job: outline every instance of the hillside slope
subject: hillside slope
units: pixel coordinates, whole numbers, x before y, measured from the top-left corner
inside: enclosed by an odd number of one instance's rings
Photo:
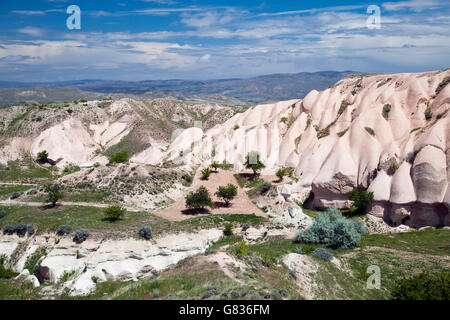
[[[411,74],[375,75],[371,76],[359,75],[340,80],[335,86],[321,92],[313,90],[302,100],[293,100],[254,107],[211,129],[203,136],[200,129],[188,129],[169,148],[164,160],[178,160],[189,164],[198,163],[207,163],[213,160],[234,163],[237,170],[242,169],[245,157],[249,151],[259,151],[266,166],[265,172],[273,172],[280,167],[294,167],[298,183],[281,187],[280,192],[286,197],[292,196],[302,203],[308,198],[314,207],[321,208],[336,206],[343,209],[352,206],[347,194],[356,187],[374,191],[375,200],[370,212],[394,224],[404,223],[412,226],[437,225],[450,225],[450,192],[448,187],[450,179],[449,162],[450,131],[448,110],[450,106],[450,70]],[[192,151],[178,158],[188,140],[194,145]]]

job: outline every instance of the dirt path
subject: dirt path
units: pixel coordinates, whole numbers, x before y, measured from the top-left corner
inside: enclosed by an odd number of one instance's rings
[[[105,208],[111,205],[109,204],[90,202],[67,202],[61,201],[63,202],[58,202],[59,205],[68,206],[94,207],[101,208]],[[0,200],[0,205],[15,206],[23,206],[38,207],[42,207],[44,204],[41,202],[26,202],[22,201],[6,200]],[[125,206],[126,210],[132,212],[138,212],[145,211],[145,210],[132,207],[129,207]]]
[[[201,186],[206,187],[211,194],[214,202],[216,202],[216,209],[210,209],[207,214],[253,214],[260,216],[267,217],[267,215],[255,206],[250,200],[244,190],[240,188],[236,180],[233,175],[234,172],[225,170],[219,170],[216,174],[215,172],[211,173],[209,179],[205,181],[200,179],[200,169],[199,169],[194,179],[193,185],[189,190],[195,190]],[[159,211],[155,211],[154,214],[170,221],[182,221],[193,217],[196,215],[183,213],[186,208],[185,205],[185,199],[182,197],[169,207]],[[235,200],[232,201],[230,207],[225,207],[221,205],[221,200],[214,195],[219,186],[224,186],[231,183],[238,187],[238,194]]]
[[[0,182],[0,185],[16,185],[31,186],[36,186],[39,184],[29,183],[25,183],[9,182]]]

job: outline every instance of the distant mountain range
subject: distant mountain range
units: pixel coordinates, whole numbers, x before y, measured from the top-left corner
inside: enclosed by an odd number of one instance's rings
[[[199,81],[195,80],[156,80],[134,81],[94,80],[80,80],[55,82],[31,83],[0,81],[0,107],[4,107],[18,104],[31,103],[42,103],[68,101],[80,99],[97,99],[111,96],[115,98],[124,97],[146,98],[150,99],[170,96],[181,100],[204,101],[233,104],[234,105],[247,105],[299,98],[303,98],[312,89],[321,90],[328,88],[344,77],[359,72],[347,71],[340,72],[334,71],[323,71],[310,73],[305,72],[293,74],[276,74],[266,75],[245,79],[228,79]]]

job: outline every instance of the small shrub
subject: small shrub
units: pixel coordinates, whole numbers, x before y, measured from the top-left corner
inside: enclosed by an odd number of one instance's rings
[[[446,271],[438,273],[432,274],[426,271],[418,275],[416,275],[410,278],[405,278],[397,280],[392,291],[392,297],[396,300],[444,300],[448,301],[450,298],[450,272]]]
[[[48,194],[47,200],[45,200],[45,203],[51,203],[52,207],[55,207],[58,200],[65,198],[64,197],[64,196],[60,190],[60,186],[57,184],[53,185],[47,184],[44,188],[45,192],[49,193]]]
[[[73,112],[73,110],[71,109],[67,109],[67,112],[70,114],[74,113]]]
[[[254,175],[256,175],[258,171],[264,168],[266,168],[265,167],[264,163],[260,160],[260,155],[259,153],[255,151],[252,151],[247,154],[245,164],[244,164],[247,169],[251,169],[252,170]]]
[[[294,253],[299,254],[304,254],[303,249],[300,247],[296,247],[293,251]]]
[[[70,226],[62,225],[64,226],[62,226],[58,229],[57,234],[59,236],[63,236],[69,234],[71,231],[72,230]]]
[[[115,205],[107,207],[104,212],[105,216],[106,219],[112,222],[119,220],[126,212],[126,209],[121,206]]]
[[[278,290],[274,289],[273,289],[270,295],[272,299],[276,300],[280,300],[282,297]]]
[[[244,232],[250,228],[250,225],[246,223],[242,225],[242,231]]]
[[[392,175],[393,174],[394,174],[399,167],[400,166],[396,163],[398,162],[393,161],[390,166],[388,170],[388,174]]]
[[[19,198],[22,194],[22,192],[13,192],[13,193],[10,198],[12,200]]]
[[[118,152],[113,155],[109,157],[109,163],[113,164],[116,163],[126,163],[130,160],[129,159],[130,156],[128,151],[120,151],[122,152]]]
[[[240,241],[237,246],[236,249],[236,256],[240,258],[241,257],[245,256],[248,253],[249,249],[249,248],[245,241]]]
[[[262,193],[265,193],[271,189],[272,185],[270,182],[264,182],[262,186]]]
[[[29,236],[33,235],[35,232],[34,226],[32,225],[27,225],[27,232]]]
[[[231,223],[227,223],[225,226],[224,233],[225,236],[229,236],[233,235],[233,225]]]
[[[373,136],[375,136],[375,133],[373,129],[369,127],[365,127],[365,130],[370,134]]]
[[[214,169],[215,172],[217,172],[219,167],[220,167],[220,164],[218,162],[214,161],[213,161],[210,166]]]
[[[0,219],[6,216],[7,214],[8,213],[4,210],[0,210]]]
[[[96,162],[92,165],[95,167],[99,167],[101,164],[98,162]]]
[[[219,288],[217,286],[211,285],[209,286],[208,286],[202,296],[203,299],[206,299],[219,294]]]
[[[368,192],[364,190],[360,191],[358,189],[354,189],[350,192],[349,197],[349,199],[354,202],[353,203],[354,207],[356,208],[358,213],[365,213],[367,207],[373,200],[373,196],[374,198],[373,192]]]
[[[345,133],[350,129],[348,128],[344,130],[337,133],[338,136],[341,137],[345,135]]]
[[[10,224],[3,226],[3,234],[10,235],[14,234],[16,231],[16,226]]]
[[[227,206],[229,206],[231,200],[232,201],[237,195],[237,188],[236,186],[232,184],[228,184],[227,186],[221,186],[219,187],[217,193],[216,191],[216,196],[224,200]]]
[[[186,174],[186,173],[182,175],[182,180],[184,181],[184,185],[186,186],[190,186],[192,184],[193,180],[193,175],[189,174]]]
[[[440,82],[435,91],[436,95],[438,95],[442,89],[444,89],[450,82],[450,76],[449,76],[445,78],[444,78],[441,83]]]
[[[286,174],[286,173],[285,169],[280,169],[276,172],[276,176],[280,179],[278,180],[283,181],[284,177]]]
[[[329,251],[324,248],[318,248],[313,251],[312,256],[328,261],[330,261],[333,259],[333,255]]]
[[[214,205],[211,199],[209,192],[205,187],[202,186],[194,192],[190,192],[186,197],[185,199],[186,203],[186,207],[190,209],[203,209],[207,206],[212,207],[210,208],[214,207]]]
[[[328,213],[322,213],[317,216],[313,224],[308,228],[299,232],[294,241],[297,242],[317,244],[328,244],[334,248],[339,248],[350,249],[358,246],[360,241],[361,236],[367,232],[361,222],[346,219],[338,209],[333,207],[328,210]],[[302,250],[306,252],[310,250]]]
[[[88,230],[84,229],[82,229],[77,231],[76,231],[74,235],[73,241],[78,244],[82,243],[83,242],[89,237],[89,233]]]
[[[46,163],[48,161],[48,157],[49,155],[47,151],[45,150],[42,151],[37,154],[37,161],[40,163]]]
[[[288,118],[286,117],[281,117],[280,121],[284,123],[287,123],[288,122]]]
[[[383,110],[382,114],[385,119],[387,120],[389,116],[389,112],[391,111],[391,105],[389,104],[387,104],[383,106]]]
[[[204,168],[201,172],[203,181],[204,180],[208,180],[210,175],[211,175],[211,170],[209,168]]]
[[[234,127],[234,130],[238,130],[240,127],[240,126],[236,124]]]
[[[432,111],[431,107],[427,107],[425,111],[424,110],[424,115],[426,120],[430,120],[432,117]]]
[[[154,234],[153,236],[152,228],[149,226],[142,226],[139,231],[139,235],[143,238],[147,240],[149,240],[153,239]]]
[[[62,172],[62,175],[68,175],[77,172],[81,170],[79,166],[71,164],[67,164],[64,168]]]

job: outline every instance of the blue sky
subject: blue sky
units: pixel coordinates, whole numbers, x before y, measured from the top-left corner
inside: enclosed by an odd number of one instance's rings
[[[239,78],[264,74],[330,70],[349,70],[367,72],[416,72],[450,67],[450,0],[370,1],[333,1],[231,0],[225,1],[183,0],[120,0],[82,1],[44,0],[22,1],[0,1],[0,80],[29,81],[48,81],[86,79],[136,80],[181,78],[186,79]],[[78,5],[81,10],[81,30],[69,30],[66,26],[67,15],[66,10],[69,5]],[[377,5],[381,11],[380,29],[368,29],[366,22],[370,15],[366,12],[369,5]]]

